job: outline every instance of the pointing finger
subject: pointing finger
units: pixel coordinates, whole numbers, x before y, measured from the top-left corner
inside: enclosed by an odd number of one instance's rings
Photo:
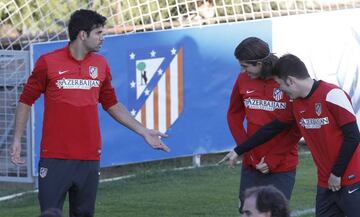
[[[217,163],[217,165],[219,165],[223,163],[230,158],[229,157],[227,154],[226,156]]]
[[[166,152],[170,152],[170,148],[164,144],[163,143],[162,150]]]
[[[166,152],[170,152],[170,148],[161,141],[160,140],[160,144],[154,148],[161,150],[162,150]]]

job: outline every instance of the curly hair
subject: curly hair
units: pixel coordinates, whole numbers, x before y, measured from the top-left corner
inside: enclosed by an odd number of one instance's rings
[[[245,191],[245,200],[250,197],[255,197],[256,199],[256,209],[260,212],[264,213],[265,212],[271,212],[271,216],[274,217],[289,217],[290,215],[288,204],[288,202],[283,193],[278,190],[278,189],[271,185],[267,186],[262,186],[250,188]]]
[[[269,45],[264,41],[256,37],[249,37],[240,42],[240,43],[236,48],[234,52],[235,57],[240,61],[243,61],[247,63],[251,64],[255,66],[258,62],[261,62],[262,64],[261,78],[266,78],[270,77],[272,72],[272,68],[273,68],[278,59],[279,58],[272,53],[270,51]]]

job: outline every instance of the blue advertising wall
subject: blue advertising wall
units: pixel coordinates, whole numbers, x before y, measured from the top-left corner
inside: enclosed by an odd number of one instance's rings
[[[133,63],[129,59],[132,52],[136,51],[135,58],[150,55],[152,50],[166,59],[170,56],[165,51],[173,48],[177,50],[182,49],[183,53],[183,108],[177,119],[166,132],[170,136],[163,141],[171,148],[170,154],[151,149],[142,138],[116,122],[99,106],[100,114],[100,121],[103,145],[101,160],[101,167],[185,156],[197,154],[213,153],[231,149],[235,145],[226,123],[226,113],[233,84],[240,70],[239,65],[233,54],[235,48],[245,37],[256,36],[266,41],[271,45],[271,20],[265,20],[253,22],[246,22],[235,24],[226,24],[197,28],[163,31],[106,37],[100,53],[106,57],[110,65],[113,78],[112,84],[115,88],[119,101],[131,110],[131,93],[130,82],[135,72]],[[43,99],[41,98],[35,103],[35,135],[36,157],[38,160],[42,126],[43,110]],[[66,41],[35,44],[31,47],[33,63],[43,54],[66,45]]]

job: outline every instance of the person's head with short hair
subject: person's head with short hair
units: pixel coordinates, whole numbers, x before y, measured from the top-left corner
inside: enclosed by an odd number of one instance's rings
[[[282,56],[281,56],[278,61],[275,65],[273,70],[273,74],[281,79],[285,80],[290,76],[300,79],[305,79],[309,77],[311,77],[310,76],[306,67],[304,63],[296,56],[292,54],[286,54]]]
[[[286,54],[279,58],[273,69],[272,74],[274,76],[274,80],[279,84],[280,89],[287,93],[291,99],[295,99],[299,97],[305,97],[311,89],[313,81],[311,78],[305,65],[298,57],[292,54]]]
[[[240,43],[236,48],[234,54],[240,63],[243,70],[248,74],[251,79],[256,79],[258,78],[265,79],[270,77],[272,69],[276,62],[278,58],[271,52],[268,44],[264,41],[256,37],[249,37],[240,42]]]
[[[290,215],[288,206],[288,202],[285,196],[278,189],[271,185],[267,186],[262,186],[250,188],[245,191],[244,203],[243,210],[243,216],[246,217],[289,217]]]
[[[77,37],[80,32],[83,31],[87,33],[88,35],[94,29],[100,27],[104,27],[106,23],[107,18],[103,16],[92,10],[80,9],[81,10],[77,10],[71,14],[70,20],[68,26],[68,30],[70,41],[74,41]]]
[[[103,41],[103,29],[106,23],[107,18],[103,16],[92,10],[80,9],[72,13],[68,26],[68,31],[71,44],[76,41],[82,42],[82,46],[84,46],[85,50],[89,52],[95,51],[99,50]]]
[[[39,217],[64,217],[62,211],[60,209],[56,208],[50,208],[41,213]]]

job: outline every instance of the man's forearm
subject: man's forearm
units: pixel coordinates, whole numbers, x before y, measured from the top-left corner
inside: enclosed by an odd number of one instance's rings
[[[21,141],[21,138],[26,125],[26,123],[29,117],[30,109],[31,111],[31,106],[28,105],[20,102],[19,103],[16,109],[15,121],[14,140],[14,141],[19,142]]]
[[[332,169],[332,173],[337,176],[340,177],[343,175],[348,165],[352,158],[353,154],[358,146],[358,145],[360,141],[360,136],[358,127],[356,121],[347,124],[341,127],[344,136],[343,137],[344,140],[340,149],[340,152],[336,161]]]
[[[244,142],[236,147],[234,150],[238,155],[241,155],[246,152],[268,141],[284,130],[291,126],[290,125],[279,121],[279,120],[275,119],[275,120],[267,124],[261,128],[249,138]]]
[[[128,111],[121,103],[117,103],[117,104],[109,108],[107,111],[110,115],[110,116],[123,125],[129,129],[141,135],[145,134],[143,132],[146,128],[131,115]]]

